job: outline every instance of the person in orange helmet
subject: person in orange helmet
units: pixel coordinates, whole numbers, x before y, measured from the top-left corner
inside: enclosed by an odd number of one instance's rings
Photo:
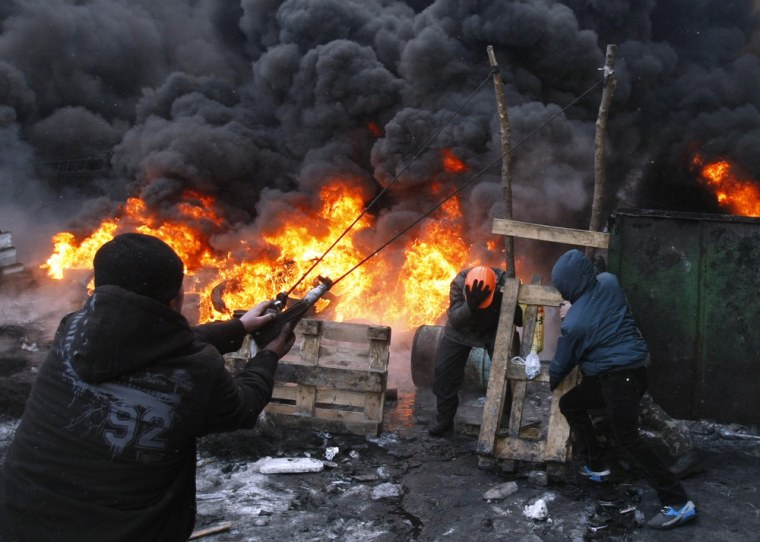
[[[460,271],[452,281],[450,287],[450,300],[445,328],[437,352],[434,371],[433,391],[436,396],[437,417],[428,430],[430,435],[443,437],[454,429],[454,419],[459,403],[459,393],[464,381],[465,367],[472,348],[484,348],[492,358],[500,314],[502,297],[502,289],[506,275],[505,271],[495,267],[477,266]],[[514,320],[515,326],[522,326],[522,311],[518,304]],[[519,351],[519,335],[514,332],[513,352]]]

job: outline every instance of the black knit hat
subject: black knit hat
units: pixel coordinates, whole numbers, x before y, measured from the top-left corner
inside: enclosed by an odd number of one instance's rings
[[[137,233],[126,233],[117,236],[100,247],[94,257],[94,275],[95,287],[106,285],[116,285],[133,292],[150,297],[163,302],[168,302],[178,294],[183,280],[183,263],[171,247],[156,237]]]

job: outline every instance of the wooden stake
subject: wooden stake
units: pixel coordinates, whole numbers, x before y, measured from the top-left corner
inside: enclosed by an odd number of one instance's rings
[[[512,199],[511,146],[511,133],[503,82],[492,46],[488,45],[487,50],[490,64],[492,68],[496,99],[501,129],[502,149],[503,156],[502,167],[502,178],[503,196],[505,211],[505,218],[511,220],[513,216]],[[507,274],[510,277],[515,277],[514,240],[513,236],[505,236],[505,242]]]
[[[617,83],[614,73],[617,45],[611,44],[607,46],[604,73],[604,88],[596,122],[594,174],[595,182],[589,231],[600,231],[602,224],[602,209],[604,201],[604,194],[606,185],[605,154],[606,143],[605,139],[609,108]],[[593,260],[595,251],[594,247],[586,247],[586,255]]]
[[[224,522],[210,527],[193,531],[188,540],[192,540],[202,538],[210,535],[215,534],[229,530],[235,524],[231,522]]]

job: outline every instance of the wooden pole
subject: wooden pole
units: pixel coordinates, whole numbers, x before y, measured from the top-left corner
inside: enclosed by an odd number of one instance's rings
[[[210,527],[197,530],[193,531],[188,540],[195,540],[230,530],[235,524],[231,522],[225,522]]]
[[[606,144],[605,140],[607,123],[609,112],[609,107],[612,100],[617,83],[615,76],[615,63],[617,48],[614,44],[607,45],[604,72],[604,86],[596,123],[594,177],[595,181],[589,229],[591,231],[600,231],[602,224],[602,211],[606,186],[605,153]],[[595,253],[595,247],[586,247],[586,254],[592,261]]]
[[[511,148],[511,133],[503,82],[492,46],[488,45],[487,52],[492,70],[498,114],[500,119],[503,160],[502,165],[502,177],[503,199],[505,210],[505,218],[511,220],[513,216],[512,207],[512,197]],[[506,235],[505,240],[506,271],[508,277],[515,277],[514,242],[514,237]]]

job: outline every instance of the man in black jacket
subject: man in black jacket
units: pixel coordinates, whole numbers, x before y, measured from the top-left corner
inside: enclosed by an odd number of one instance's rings
[[[183,262],[169,246],[154,237],[128,232],[103,245],[94,257],[95,290],[82,309],[62,318],[51,352],[41,367],[0,474],[0,540],[6,542],[83,541],[180,541],[188,539],[195,524],[195,487],[196,439],[205,434],[253,427],[271,397],[278,360],[290,350],[295,338],[289,325],[267,345],[234,377],[226,370],[222,353],[239,349],[246,334],[258,330],[274,317],[264,313],[270,302],[262,302],[238,319],[191,328],[180,312],[183,298]]]

